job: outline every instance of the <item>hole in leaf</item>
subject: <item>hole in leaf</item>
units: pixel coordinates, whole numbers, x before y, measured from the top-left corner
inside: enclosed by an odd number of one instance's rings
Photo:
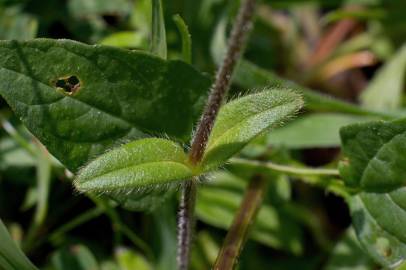
[[[55,83],[56,88],[62,90],[65,94],[72,95],[76,94],[79,90],[81,85],[79,80],[78,77],[74,76],[69,76],[67,77],[63,77],[58,79]]]

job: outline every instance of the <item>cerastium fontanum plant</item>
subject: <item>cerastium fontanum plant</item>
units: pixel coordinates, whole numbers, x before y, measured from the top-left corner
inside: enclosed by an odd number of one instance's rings
[[[243,149],[252,140],[291,119],[304,106],[302,95],[310,106],[379,117],[389,120],[398,116],[364,109],[317,94],[280,80],[277,87],[265,87],[224,103],[237,65],[249,67],[249,63],[240,59],[252,27],[256,0],[242,0],[237,17],[233,25],[226,53],[211,87],[209,79],[190,65],[191,53],[191,41],[186,25],[178,15],[175,21],[182,34],[183,60],[167,60],[165,31],[161,1],[154,0],[151,52],[132,51],[97,45],[92,46],[69,40],[38,39],[24,42],[0,41],[0,93],[24,124],[66,168],[75,174],[74,185],[76,190],[96,200],[114,200],[126,209],[151,211],[160,206],[177,191],[181,192],[178,220],[178,266],[180,270],[189,269],[189,261],[192,245],[196,194],[201,179],[227,164],[249,166],[255,170],[214,265],[214,269],[234,269],[245,240],[262,202],[267,186],[263,171],[277,171],[285,174],[302,175],[341,175],[344,181],[336,181],[334,186],[323,183],[324,187],[345,197],[351,208],[355,228],[361,244],[379,264],[389,268],[399,267],[406,255],[405,173],[406,125],[405,119],[362,123],[344,127],[341,131],[344,157],[338,170],[299,168],[232,157]],[[10,264],[20,269],[35,269],[8,237],[1,222],[0,229],[8,248],[0,244],[0,256],[10,256]],[[269,74],[250,68],[259,80]]]

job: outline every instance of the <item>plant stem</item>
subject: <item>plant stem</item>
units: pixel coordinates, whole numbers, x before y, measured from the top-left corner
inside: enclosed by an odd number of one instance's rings
[[[0,121],[1,125],[3,128],[13,140],[17,143],[33,157],[37,157],[37,153],[32,146],[29,141],[28,141],[21,135],[19,133],[11,123],[1,115],[0,116]]]
[[[313,168],[303,168],[295,167],[284,165],[282,165],[267,161],[268,162],[263,162],[255,160],[251,160],[238,158],[234,158],[229,161],[234,164],[241,164],[246,165],[257,166],[284,173],[294,175],[317,175],[321,176],[322,175],[339,176],[339,171],[336,169]]]
[[[231,80],[236,64],[240,58],[252,26],[252,20],[254,12],[256,0],[242,0],[238,15],[232,30],[228,45],[227,52],[222,64],[217,72],[215,81],[211,88],[210,94],[203,114],[192,142],[191,150],[189,154],[189,159],[192,164],[196,164],[201,161],[211,131],[216,117],[230,86]],[[186,182],[182,187],[178,220],[178,265],[180,270],[187,270],[189,265],[190,250],[194,221],[194,208],[196,197],[196,185],[197,179],[193,179]]]
[[[307,184],[320,187],[341,197],[346,198],[352,194],[357,192],[357,189],[347,187],[342,180],[335,178],[339,175],[339,171],[335,169],[311,168],[303,168],[284,165],[277,164],[267,161],[266,162],[262,161],[250,160],[238,158],[233,158],[230,160],[231,164],[251,166],[256,167],[259,169],[265,169],[270,171],[274,171],[290,175],[297,176],[302,176],[295,178]],[[331,177],[324,177],[329,176]]]
[[[148,245],[140,238],[126,225],[122,221],[119,215],[114,208],[116,207],[109,204],[109,202],[97,197],[92,195],[88,195],[91,200],[95,203],[97,207],[103,210],[106,215],[111,221],[113,225],[113,229],[120,233],[124,234],[133,244],[142,250],[149,259],[153,260],[154,258],[153,254]]]
[[[48,238],[52,241],[53,241],[59,238],[64,234],[85,223],[103,214],[104,210],[100,207],[96,207],[86,211],[74,218],[57,229],[53,232],[52,232]]]
[[[216,79],[212,87],[203,115],[199,124],[195,135],[193,141],[189,157],[192,163],[197,164],[201,159],[205,150],[206,145],[216,117],[230,86],[232,75],[238,60],[240,59],[244,47],[252,26],[252,21],[255,5],[255,0],[243,0],[235,23],[233,27],[229,41],[226,55],[216,75]]]
[[[191,251],[192,238],[194,227],[194,211],[195,205],[197,184],[196,183],[197,179],[193,179],[186,182],[183,187],[180,200],[178,219],[178,255],[177,259],[178,265],[179,270],[187,270],[189,267],[190,249]]]
[[[173,15],[173,19],[180,33],[182,42],[182,60],[186,62],[187,63],[191,64],[192,60],[192,43],[191,36],[188,29],[187,25],[179,14]]]
[[[262,176],[258,175],[252,178],[247,188],[242,202],[230,228],[225,239],[222,247],[214,265],[213,270],[227,270],[234,269],[236,265],[251,226],[262,203],[264,192],[265,194],[266,182]]]

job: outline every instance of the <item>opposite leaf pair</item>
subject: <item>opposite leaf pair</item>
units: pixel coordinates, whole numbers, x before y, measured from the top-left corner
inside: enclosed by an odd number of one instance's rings
[[[142,139],[151,134],[164,134],[175,140],[184,142],[190,139],[193,125],[200,116],[211,81],[188,64],[178,61],[166,61],[146,53],[96,45],[92,46],[67,40],[39,39],[25,42],[0,41],[0,93],[27,127],[47,148],[57,158],[74,173],[91,160],[97,158],[80,172],[75,182],[77,190],[109,194],[126,206],[137,209],[148,207],[152,202],[161,201],[168,196],[166,191],[180,181],[215,169],[223,164],[257,135],[283,122],[300,109],[302,102],[301,96],[285,89],[281,90],[265,90],[230,102],[221,109],[209,140],[202,162],[196,166],[190,165],[182,147],[171,141],[160,139]],[[106,151],[122,141],[139,140],[113,150],[103,155]],[[67,84],[74,87],[74,91],[68,91]]]
[[[232,156],[238,152],[250,141],[260,134],[280,124],[288,119],[302,107],[302,101],[299,95],[288,90],[265,90],[231,101],[222,107],[217,118],[201,163],[197,165],[192,165],[182,147],[170,140],[155,138],[141,139],[116,148],[97,158],[80,171],[75,181],[76,188],[82,192],[93,192],[105,194],[122,201],[124,196],[130,199],[136,196],[138,200],[164,192],[177,186],[180,182],[216,169],[225,163]]]

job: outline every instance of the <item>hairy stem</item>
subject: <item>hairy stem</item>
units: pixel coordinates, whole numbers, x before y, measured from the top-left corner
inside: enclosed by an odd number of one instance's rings
[[[179,209],[178,224],[178,258],[177,256],[178,266],[179,270],[187,270],[189,267],[189,262],[193,231],[194,229],[194,212],[196,196],[196,192],[197,184],[194,182],[198,179],[193,179],[186,182],[182,190]]]
[[[206,145],[216,117],[226,95],[230,86],[232,74],[241,55],[252,26],[252,21],[255,5],[255,0],[243,0],[235,23],[233,27],[229,41],[226,55],[216,75],[216,79],[213,85],[202,117],[194,137],[190,153],[190,161],[196,165],[201,159],[205,150]]]
[[[193,139],[189,159],[193,165],[201,161],[211,131],[216,117],[230,86],[231,80],[236,64],[241,56],[248,36],[252,27],[252,20],[256,0],[242,0],[235,24],[234,24],[228,44],[227,52],[222,64],[217,72],[215,81],[211,88],[210,94],[204,111],[196,132]],[[193,232],[194,218],[194,208],[196,197],[196,185],[197,179],[189,180],[182,188],[182,192],[178,220],[178,264],[180,270],[187,270],[189,265],[191,240]]]
[[[234,269],[236,265],[251,226],[261,205],[265,191],[266,185],[266,180],[261,176],[259,175],[252,178],[249,184],[242,202],[230,228],[214,265],[213,269],[218,270],[229,270]]]

